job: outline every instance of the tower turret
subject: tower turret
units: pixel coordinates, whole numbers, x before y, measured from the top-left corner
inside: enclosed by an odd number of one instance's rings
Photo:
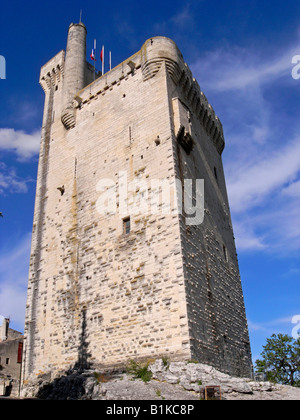
[[[69,28],[65,64],[64,82],[63,93],[64,97],[63,102],[63,109],[61,119],[66,129],[74,128],[75,124],[75,110],[73,106],[74,95],[85,86],[86,51],[86,37],[87,31],[85,25],[81,22],[77,24],[72,23]]]

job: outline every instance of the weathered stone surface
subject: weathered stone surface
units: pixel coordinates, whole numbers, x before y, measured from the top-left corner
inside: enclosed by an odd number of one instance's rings
[[[85,26],[80,24],[70,26],[67,53],[60,52],[41,69],[40,81],[45,92],[45,102],[34,217],[24,338],[24,385],[28,386],[40,373],[51,373],[52,380],[59,372],[91,364],[108,367],[125,365],[129,359],[148,359],[166,356],[175,360],[196,360],[216,367],[221,371],[239,376],[251,375],[251,353],[244,304],[221,155],[224,148],[224,140],[222,126],[173,41],[164,37],[150,38],[135,55],[90,84],[90,69],[85,60]],[[180,193],[174,194],[174,185],[179,179],[184,187],[185,180],[205,180],[204,220],[193,225],[194,215],[176,213],[176,202],[195,201],[195,191],[187,193],[180,201]],[[167,181],[171,191],[169,203],[162,203],[161,194],[153,212],[153,183],[160,192],[160,180]],[[197,375],[188,368],[177,375],[178,366],[172,366],[168,374],[170,382],[177,379],[188,386],[191,374]],[[104,179],[113,182],[106,189],[116,210],[108,213],[100,211],[104,201],[102,183]],[[146,208],[136,212],[139,201],[144,202]],[[183,143],[177,135],[180,129],[187,141]],[[130,217],[130,231],[126,231],[125,225]],[[123,202],[124,188],[128,194]]]
[[[206,365],[196,364],[186,364],[173,362],[165,366],[162,360],[158,360],[148,367],[153,373],[152,379],[146,383],[125,373],[113,373],[109,376],[96,374],[92,371],[82,372],[74,372],[56,379],[51,383],[45,379],[37,381],[36,385],[27,391],[26,397],[36,395],[42,399],[51,399],[112,400],[198,400],[203,397],[205,386],[221,386],[222,399],[227,400],[300,400],[300,389],[287,386],[277,385],[266,382],[254,382],[247,379],[235,378],[224,374]]]

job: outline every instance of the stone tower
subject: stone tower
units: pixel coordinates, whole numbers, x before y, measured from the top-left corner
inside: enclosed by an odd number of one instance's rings
[[[144,359],[164,356],[179,360],[197,360],[234,375],[249,376],[251,371],[251,352],[240,277],[221,157],[224,147],[222,126],[173,41],[162,36],[147,40],[139,51],[109,72],[94,80],[92,66],[86,62],[86,27],[81,23],[70,25],[66,53],[61,51],[41,69],[40,82],[45,92],[45,99],[32,238],[32,244],[25,327],[24,366],[23,379],[25,384],[42,374],[55,374],[75,366],[92,364],[105,367],[124,365],[131,359]],[[186,207],[178,211],[184,200],[196,204],[198,197],[204,199],[204,210],[195,221]],[[196,180],[204,180],[204,197],[196,191]]]

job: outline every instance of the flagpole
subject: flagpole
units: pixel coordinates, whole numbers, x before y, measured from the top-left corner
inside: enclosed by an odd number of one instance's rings
[[[102,49],[103,53],[102,51],[102,76],[104,73],[104,61],[105,59],[104,54],[105,56],[104,52],[105,50],[103,45]]]
[[[95,80],[95,69],[96,55],[96,39],[94,39],[94,82]]]
[[[111,50],[109,53],[109,64],[110,68],[109,66],[111,72],[112,63],[111,62]]]

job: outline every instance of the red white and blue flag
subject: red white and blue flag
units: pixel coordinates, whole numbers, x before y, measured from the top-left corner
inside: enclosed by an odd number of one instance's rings
[[[91,53],[90,56],[91,60],[96,61],[96,39],[94,39],[94,48],[93,48]]]
[[[95,61],[96,61],[95,54],[95,50],[93,47],[91,54],[90,53],[90,58]]]

